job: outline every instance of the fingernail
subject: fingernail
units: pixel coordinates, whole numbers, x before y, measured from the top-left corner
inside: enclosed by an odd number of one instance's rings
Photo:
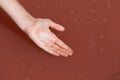
[[[64,57],[68,57],[68,55],[64,55]]]
[[[61,56],[58,54],[56,54],[56,56]]]
[[[72,56],[72,53],[68,54],[71,56]]]

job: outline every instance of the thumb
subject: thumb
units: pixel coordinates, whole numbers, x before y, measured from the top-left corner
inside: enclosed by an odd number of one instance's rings
[[[59,24],[52,22],[50,23],[50,27],[56,30],[60,31],[64,31],[66,29],[64,27]]]

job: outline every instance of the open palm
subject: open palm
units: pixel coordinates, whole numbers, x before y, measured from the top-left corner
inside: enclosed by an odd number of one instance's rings
[[[26,31],[28,36],[35,42],[35,44],[47,52],[53,55],[58,56],[62,55],[62,56],[66,57],[70,55],[72,55],[73,52],[71,48],[68,46],[62,41],[49,29],[50,27],[59,31],[63,31],[65,30],[64,27],[56,23],[55,23],[52,21],[48,19],[36,19],[33,25],[28,27],[27,27]]]

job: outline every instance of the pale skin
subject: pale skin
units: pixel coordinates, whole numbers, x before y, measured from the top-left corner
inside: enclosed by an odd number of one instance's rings
[[[36,45],[44,50],[50,54],[54,55],[55,56],[62,56],[67,57],[72,55],[73,54],[73,50],[61,40],[48,28],[52,28],[58,31],[62,31],[61,32],[65,30],[65,28],[61,25],[56,23],[49,19],[37,18],[35,18],[28,13],[17,0],[0,0],[0,7],[9,15],[22,31],[26,33],[29,37]]]

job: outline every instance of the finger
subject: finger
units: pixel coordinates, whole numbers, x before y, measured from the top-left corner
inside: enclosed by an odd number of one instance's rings
[[[56,54],[61,55],[65,57],[68,57],[68,54],[65,54],[64,50],[63,52],[62,49],[60,49],[57,45],[53,44],[51,45],[47,44],[46,47],[49,48],[49,49],[50,50],[47,52],[51,53],[49,52],[50,51],[52,52],[51,54],[54,54],[52,55]]]
[[[67,53],[69,52],[64,49],[60,47],[54,43],[55,41],[51,39],[48,40],[44,42],[46,43],[50,46],[54,48],[55,51],[65,57],[66,57],[70,54]]]
[[[69,57],[67,56],[69,55],[67,51],[62,48],[61,49],[58,45],[54,44],[52,45],[51,46],[56,49],[59,53],[61,55],[65,57]]]
[[[54,50],[56,49],[53,49],[50,45],[43,41],[43,49],[47,52],[55,56],[59,56],[60,54],[59,53]]]
[[[59,55],[64,52],[61,52],[59,47],[56,46],[56,48],[54,42],[52,40],[48,40],[43,42],[46,44],[45,46],[50,49],[55,53],[59,54]],[[67,57],[68,56],[64,54],[63,56]]]
[[[72,49],[68,46],[62,41],[59,39],[55,42],[55,43],[62,48],[69,52],[69,55],[72,55],[73,53]]]
[[[48,43],[51,47],[55,48],[62,56],[66,57],[71,54],[68,53],[70,52],[65,49],[60,47],[61,46],[56,45],[54,40],[52,41],[53,40],[49,40]],[[54,42],[53,43],[53,41],[54,41]]]
[[[58,37],[55,35],[53,33],[54,37],[51,38],[48,38],[48,41],[49,43],[48,44],[52,45],[52,44],[57,47],[57,49],[62,50],[65,53],[70,55],[72,55],[73,52],[72,49],[64,43],[63,41],[60,40]],[[54,44],[53,43],[54,43]],[[57,47],[58,46],[58,47]]]
[[[42,48],[47,52],[55,56],[58,56],[61,55],[57,52],[56,52],[54,48],[50,47],[47,43],[43,42],[43,47]]]
[[[48,47],[48,44],[45,44],[44,41],[40,40],[37,36],[36,38],[35,35],[32,35],[31,39],[33,40],[38,47],[42,49],[51,54],[55,56],[59,56],[59,54],[57,53],[54,52],[56,51],[50,50],[52,49]]]
[[[50,27],[52,28],[59,31],[64,31],[66,29],[64,27],[59,24],[55,23],[52,21],[51,20]]]

